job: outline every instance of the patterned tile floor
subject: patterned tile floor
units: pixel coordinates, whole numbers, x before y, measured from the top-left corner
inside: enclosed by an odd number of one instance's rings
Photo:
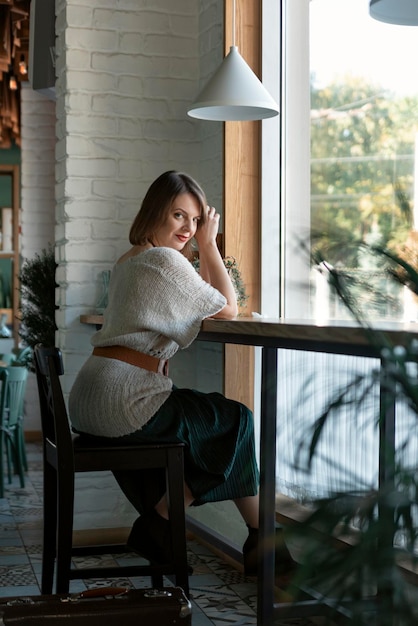
[[[20,489],[16,480],[6,488],[5,498],[0,499],[0,597],[15,596],[36,595],[40,593],[39,587],[41,566],[42,520],[42,479],[41,446],[34,444],[28,444],[27,449],[29,468],[25,489]],[[188,541],[189,560],[194,569],[190,582],[193,610],[192,626],[247,626],[256,624],[256,584],[197,542]],[[72,581],[70,591],[77,592],[87,588],[114,584],[139,588],[149,586],[149,578],[131,578],[131,579]],[[96,559],[106,559],[121,565],[128,560],[141,558],[131,554],[126,555],[94,557]],[[280,621],[277,626],[293,625],[302,626],[312,626],[313,622],[305,619]]]

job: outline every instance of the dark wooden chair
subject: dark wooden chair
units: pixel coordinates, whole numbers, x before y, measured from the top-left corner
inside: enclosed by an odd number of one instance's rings
[[[43,438],[44,500],[43,508],[44,518],[41,593],[46,594],[52,593],[55,570],[56,580],[55,593],[67,593],[71,579],[103,578],[150,575],[154,587],[163,587],[163,575],[173,575],[177,586],[181,587],[189,596],[185,527],[184,494],[183,444],[105,445],[98,440],[97,445],[93,438],[74,435],[71,431],[59,377],[63,372],[62,356],[59,349],[39,346],[34,349],[34,360],[40,403]],[[105,567],[73,568],[71,561],[73,556],[122,553],[131,551],[125,544],[84,546],[72,546],[75,472],[120,471],[161,471],[162,467],[165,473],[168,498],[173,554],[173,562],[165,565],[133,565],[117,567]]]

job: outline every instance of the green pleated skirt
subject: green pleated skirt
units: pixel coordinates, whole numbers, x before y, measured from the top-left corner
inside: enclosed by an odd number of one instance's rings
[[[254,426],[252,412],[243,404],[226,398],[220,393],[203,393],[195,390],[174,388],[168,399],[146,425],[140,431],[117,439],[119,443],[180,442],[185,444],[184,455],[185,480],[194,497],[194,507],[209,502],[229,500],[255,495],[258,491],[259,475],[255,453]],[[128,498],[140,513],[156,503],[165,491],[164,475],[160,475],[156,482],[155,474],[140,472],[116,472],[115,476]]]

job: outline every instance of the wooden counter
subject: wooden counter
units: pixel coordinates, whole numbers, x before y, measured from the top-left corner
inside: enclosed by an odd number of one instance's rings
[[[211,318],[204,320],[198,338],[207,341],[217,341],[213,335],[221,337],[220,341],[227,343],[226,338],[230,343],[263,346],[272,345],[289,348],[292,343],[303,349],[308,350],[310,344],[316,344],[316,351],[321,343],[330,343],[335,347],[340,346],[342,350],[350,350],[350,346],[355,345],[357,351],[362,346],[369,347],[374,344],[374,340],[383,338],[392,345],[403,345],[416,335],[418,340],[418,324],[414,323],[407,324],[390,322],[380,322],[368,330],[351,321],[330,321],[325,324],[319,324],[311,320],[286,320],[274,318],[252,317],[239,317],[232,320],[215,319]],[[79,317],[81,323],[99,326],[103,324],[103,316],[98,314],[84,314]]]
[[[82,314],[84,315],[80,315],[80,322],[86,324],[90,324],[98,326],[101,326],[103,323],[103,315],[95,314]]]

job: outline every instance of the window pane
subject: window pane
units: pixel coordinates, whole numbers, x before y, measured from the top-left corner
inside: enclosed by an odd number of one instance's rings
[[[395,26],[377,21],[369,17],[369,0],[311,0],[309,10],[310,128],[310,194],[311,244],[319,259],[342,270],[364,310],[372,319],[417,319],[415,306],[411,312],[411,299],[396,280],[389,279],[381,256],[369,254],[370,246],[381,246],[405,255],[413,262],[409,245],[405,251],[405,242],[416,242],[416,261],[418,261],[418,241],[414,237],[414,231],[418,226],[418,219],[413,210],[415,189],[414,182],[415,158],[418,133],[418,82],[414,65],[418,55],[418,27]],[[312,315],[340,319],[349,315],[339,300],[328,294],[327,274],[311,271]],[[365,282],[373,284],[374,289],[363,289]]]
[[[383,270],[382,258],[367,254],[367,246],[380,245],[401,252],[405,242],[415,242],[415,251],[407,251],[407,259],[418,267],[418,167],[418,83],[414,63],[418,56],[418,27],[395,26],[378,22],[368,15],[369,0],[282,0],[283,16],[281,127],[282,265],[283,311],[286,318],[340,319],[350,317],[338,299],[331,297],[327,279],[311,265],[310,251],[318,251],[327,263],[342,269],[351,285],[361,281],[374,282],[380,300],[369,290],[356,292],[368,319],[417,319],[416,305]],[[375,485],[378,472],[378,432],[379,396],[377,387],[366,393],[364,402],[341,408],[330,422],[311,474],[296,471],[297,454],[309,440],[310,426],[335,399],[335,393],[358,376],[370,374],[378,364],[373,359],[282,350],[279,355],[277,489],[300,500],[353,486]],[[416,418],[405,403],[397,406],[397,443],[399,450],[405,448],[406,463],[417,456],[417,441],[411,434],[411,425]]]

